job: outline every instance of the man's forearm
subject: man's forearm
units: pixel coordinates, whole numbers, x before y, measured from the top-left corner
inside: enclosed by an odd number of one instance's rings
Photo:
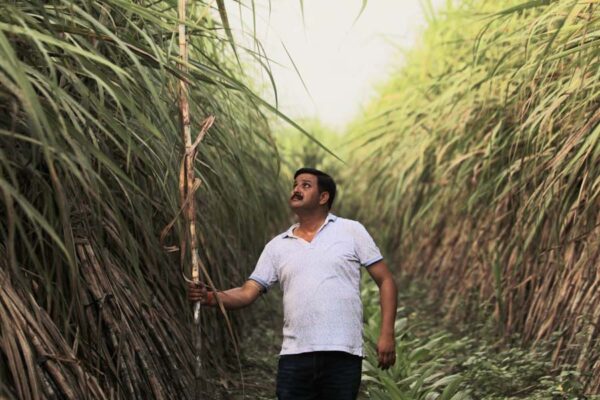
[[[383,281],[380,287],[380,301],[382,321],[381,324],[381,335],[389,335],[394,336],[394,328],[397,306],[397,289],[394,280],[390,278]]]
[[[228,289],[228,290],[217,292],[212,292],[212,298],[209,304],[213,306],[218,306],[219,300],[226,309],[231,310],[242,308],[250,304],[249,303],[244,295],[243,290],[239,287]]]
[[[214,306],[218,306],[220,302],[226,309],[231,310],[239,309],[247,306],[253,303],[260,294],[260,288],[253,282],[246,282],[243,286],[217,292],[208,292],[211,293],[209,300],[209,305]]]
[[[385,262],[382,260],[368,267],[368,271],[378,286],[380,295],[381,319],[381,330],[377,344],[377,351],[379,366],[384,370],[395,364],[395,334],[394,329],[397,304],[397,289],[393,277],[388,268]]]

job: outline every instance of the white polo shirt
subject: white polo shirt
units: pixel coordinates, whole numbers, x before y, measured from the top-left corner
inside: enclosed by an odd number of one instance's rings
[[[250,278],[260,284],[266,291],[278,281],[283,291],[284,314],[283,341],[281,354],[296,354],[317,351],[342,351],[363,357],[362,324],[362,305],[360,297],[360,266],[367,267],[383,259],[380,251],[363,225],[356,221],[337,217],[330,213],[323,225],[310,243],[294,235],[293,231],[298,225],[294,225],[285,232],[275,237],[266,245]]]

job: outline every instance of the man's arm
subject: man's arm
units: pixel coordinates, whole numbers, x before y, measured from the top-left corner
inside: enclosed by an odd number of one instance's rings
[[[207,306],[217,306],[219,301],[222,303],[225,309],[232,310],[243,308],[253,303],[262,293],[262,287],[256,282],[252,280],[247,280],[242,286],[218,292],[208,292],[206,288],[203,284],[198,285],[193,283],[188,283],[188,299],[192,302],[200,301],[201,304]]]
[[[367,270],[379,288],[381,313],[382,318],[380,335],[378,340],[377,347],[379,366],[384,370],[395,364],[395,336],[394,329],[397,305],[397,289],[392,275],[384,261],[382,260],[368,267]]]

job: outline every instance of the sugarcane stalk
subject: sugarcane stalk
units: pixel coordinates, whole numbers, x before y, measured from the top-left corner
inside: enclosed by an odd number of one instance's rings
[[[179,104],[183,138],[185,147],[184,162],[185,170],[183,187],[186,199],[190,194],[190,183],[193,184],[194,180],[193,159],[191,159],[189,151],[192,145],[191,134],[191,123],[189,110],[188,89],[188,85],[186,80],[183,76],[179,81]],[[191,259],[191,278],[196,283],[200,283],[200,276],[196,238],[195,215],[195,205],[194,201],[185,202],[185,215],[190,243]],[[200,378],[202,367],[200,352],[201,352],[201,327],[200,323],[201,309],[200,302],[193,303],[193,334],[195,365],[195,379]],[[180,67],[184,72],[187,70],[188,52],[185,23],[186,19],[186,0],[179,0],[178,4],[179,28]],[[182,250],[186,247],[182,246]]]
[[[192,143],[190,111],[188,91],[188,84],[186,77],[188,58],[188,46],[185,23],[186,19],[186,6],[187,0],[178,0],[179,27],[180,68],[184,73],[179,80],[179,101],[183,138],[185,147],[184,160],[184,173],[179,177],[185,181],[180,183],[180,190],[183,189],[182,205],[187,225],[187,233],[191,257],[191,278],[194,283],[201,284],[201,278],[200,271],[202,267],[198,252],[198,243],[196,231],[196,209],[193,197],[195,191],[199,186],[200,181],[195,178],[194,162],[197,153],[196,149],[214,120],[213,116],[208,117],[204,122],[201,130],[196,140]],[[201,305],[199,301],[193,304],[193,334],[195,365],[195,379],[199,379],[202,371],[201,348]],[[182,254],[186,246],[181,245]]]

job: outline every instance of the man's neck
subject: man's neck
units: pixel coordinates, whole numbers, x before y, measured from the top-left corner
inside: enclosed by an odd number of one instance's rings
[[[307,232],[315,232],[322,226],[326,219],[328,215],[328,211],[326,210],[323,211],[319,210],[315,212],[305,213],[297,213],[299,227],[302,231]]]

